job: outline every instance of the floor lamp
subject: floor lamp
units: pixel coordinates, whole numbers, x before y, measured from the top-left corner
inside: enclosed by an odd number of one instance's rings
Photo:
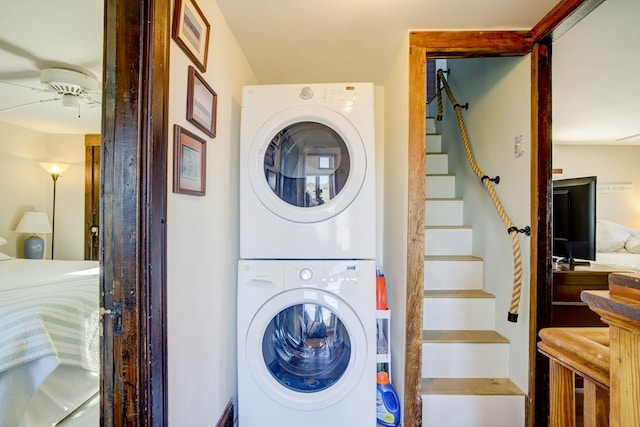
[[[57,163],[39,163],[51,176],[53,180],[53,196],[52,217],[52,221],[51,226],[52,230],[51,245],[51,259],[54,260],[54,247],[55,225],[56,198],[56,186],[58,178],[63,175],[62,174],[71,164]]]

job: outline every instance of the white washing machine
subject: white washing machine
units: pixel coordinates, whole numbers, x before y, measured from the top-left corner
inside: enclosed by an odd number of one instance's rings
[[[371,260],[341,260],[331,261],[309,260],[240,260],[238,271],[238,419],[240,427],[286,426],[325,427],[375,426],[376,422],[375,262]]]
[[[374,259],[376,251],[374,89],[371,83],[315,84],[248,86],[243,88],[241,123],[240,176],[240,259]]]

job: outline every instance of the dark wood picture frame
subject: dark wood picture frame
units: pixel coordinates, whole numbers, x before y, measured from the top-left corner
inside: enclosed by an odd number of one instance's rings
[[[204,196],[206,192],[206,140],[200,137],[179,125],[174,124],[174,160],[173,183],[173,191],[177,193],[181,193]]]
[[[217,106],[217,94],[207,83],[201,75],[196,71],[194,67],[188,66],[187,104],[186,115],[186,119],[197,127],[211,137],[216,137]]]
[[[210,33],[210,25],[195,0],[175,0],[172,28],[172,37],[202,73],[206,71]]]

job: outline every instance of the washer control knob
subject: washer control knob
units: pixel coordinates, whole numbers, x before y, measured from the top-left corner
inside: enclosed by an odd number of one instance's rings
[[[307,268],[300,269],[299,276],[301,280],[306,282],[312,279],[313,275],[313,273],[311,269]]]
[[[303,87],[300,93],[300,95],[301,99],[306,100],[307,100],[311,99],[314,95],[313,91],[310,87],[306,86],[304,87]]]

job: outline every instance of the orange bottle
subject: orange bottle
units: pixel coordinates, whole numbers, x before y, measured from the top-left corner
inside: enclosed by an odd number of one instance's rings
[[[388,310],[386,288],[386,281],[383,273],[378,268],[376,271],[376,310]]]

